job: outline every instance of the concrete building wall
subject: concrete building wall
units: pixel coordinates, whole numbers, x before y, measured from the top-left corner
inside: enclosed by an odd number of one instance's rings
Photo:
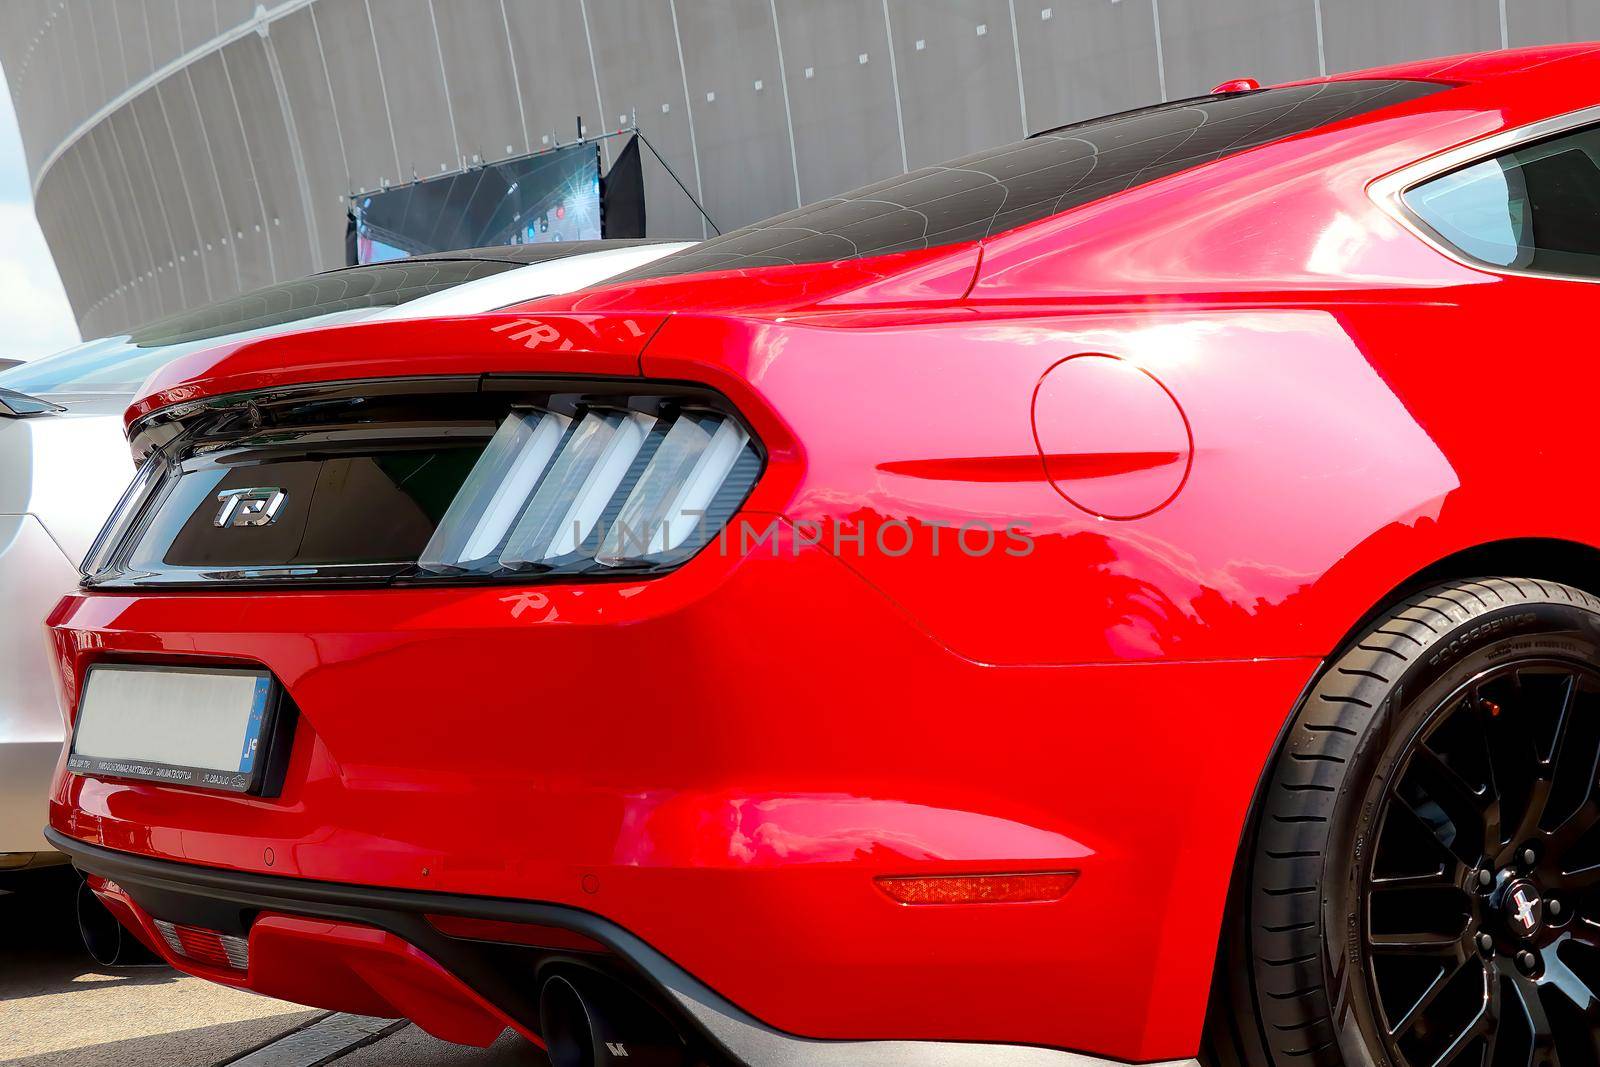
[[[348,196],[572,141],[580,114],[591,136],[637,120],[665,162],[644,153],[650,229],[655,235],[700,237],[712,231],[670,173],[701,198],[716,225],[726,230],[857,185],[1087,116],[1201,92],[1222,79],[1248,74],[1267,82],[1468,50],[1600,37],[1600,6],[1589,0],[269,0],[8,0],[0,6],[0,55],[16,105],[42,223],[85,336],[109,333],[150,318],[342,262]]]

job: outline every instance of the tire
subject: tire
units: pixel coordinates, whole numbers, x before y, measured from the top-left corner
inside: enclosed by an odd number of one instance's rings
[[[1208,1037],[1212,1058],[1265,1067],[1600,1067],[1600,1012],[1575,1011],[1565,990],[1590,986],[1600,1008],[1600,619],[1600,599],[1572,587],[1527,579],[1485,578],[1440,587],[1411,598],[1370,627],[1327,667],[1299,706],[1258,798],[1253,837],[1241,856]]]

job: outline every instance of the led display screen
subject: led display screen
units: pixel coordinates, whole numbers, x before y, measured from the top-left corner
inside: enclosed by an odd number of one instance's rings
[[[601,239],[600,163],[598,145],[587,143],[483,166],[463,173],[421,181],[357,197],[351,206],[355,240],[353,262],[367,264],[425,253],[513,244]]]

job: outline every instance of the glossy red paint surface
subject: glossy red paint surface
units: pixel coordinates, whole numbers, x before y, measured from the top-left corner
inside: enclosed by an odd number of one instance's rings
[[[1146,517],[1172,501],[1185,484],[1193,462],[1193,437],[1187,417],[1168,389],[1151,372],[1123,359],[1091,353],[1066,358],[1047,370],[1035,388],[1031,415],[1033,430],[1050,483],[1064,498],[1089,514],[1104,518],[1124,520]]]
[[[463,356],[470,354],[474,373],[517,373],[534,366],[544,373],[631,375],[638,372],[638,355],[666,317],[662,315],[525,315],[500,313],[459,320],[464,348],[438,347],[435,335],[408,322],[375,323],[347,335],[311,330],[299,335],[294,376],[285,377],[281,347],[247,342],[179,358],[155,373],[125,415],[128,424],[153,411],[198,400],[219,392],[213,370],[219,358],[225,358],[230,367],[226,392],[271,388],[291,380],[304,383],[391,377],[397,361],[403,361],[412,376],[462,374]]]
[[[89,886],[101,902],[137,939],[152,954],[161,958],[170,958],[163,940],[150,922],[149,918],[116,883],[91,875],[87,880]]]
[[[425,1031],[444,1040],[481,1047],[489,1046],[509,1025],[542,1046],[540,1038],[506,1016],[423,953],[391,933],[356,924],[314,920],[267,913],[255,918],[250,927],[248,969],[242,973],[205,947],[206,931],[179,927],[177,935],[192,955],[176,955],[159,935],[150,916],[116,884],[92,877],[89,884],[99,898],[149,949],[174,968],[225,985],[359,1015],[410,1019]]]
[[[803,1034],[1009,1040],[1020,1020],[1045,1020],[1056,1043],[1136,1047],[1147,1038],[1143,1013],[1125,1011],[1128,988],[1153,989],[1182,975],[1202,985],[1216,934],[1200,923],[1140,924],[1109,971],[1091,918],[1130,899],[1221,902],[1238,826],[1280,718],[1314,668],[1313,661],[999,668],[954,656],[889,600],[815,545],[794,552],[787,537],[777,552],[732,560],[704,554],[668,580],[633,585],[544,586],[530,603],[507,588],[242,595],[73,596],[57,612],[55,636],[69,679],[104,658],[263,662],[290,689],[301,712],[284,795],[270,800],[179,793],[164,787],[62,776],[53,799],[55,823],[81,839],[127,851],[267,874],[546,901],[597,911],[640,936],[749,1012]],[[1067,898],[1047,906],[905,909],[878,891],[875,875],[1060,869],[1083,872]],[[1169,774],[1194,744],[1152,695],[1170,685],[1236,700],[1243,741],[1216,757],[1207,776]],[[1076,970],[1106,978],[1073,994],[1072,1013],[1062,1014],[1057,976]],[[1181,1025],[1162,1012],[1158,1049],[1199,1024],[1202,996]],[[843,984],[859,995],[818,997],[810,991]],[[516,682],[489,665],[521,663]],[[929,967],[929,944],[951,965]]]
[[[253,922],[249,936],[250,960],[248,987],[264,995],[295,998],[314,992],[314,1001],[360,1015],[410,1019],[425,1031],[444,1040],[481,1047],[488,1047],[507,1027],[518,1025],[423,953],[391,933],[355,924],[306,919],[265,913]],[[524,1036],[538,1042],[537,1036],[519,1027]]]
[[[775,1027],[811,1037],[981,1040],[1052,1045],[1138,1061],[1196,1053],[1225,897],[1253,790],[1299,693],[1352,626],[1417,573],[1466,548],[1530,539],[1600,546],[1600,510],[1571,488],[1594,448],[1585,420],[1551,417],[1551,399],[1600,389],[1588,338],[1598,290],[1583,282],[1493,275],[1452,261],[1405,229],[1367,194],[1385,173],[1467,141],[1591,103],[1599,62],[1576,47],[1440,61],[1407,72],[1461,80],[1460,87],[1175,176],[982,242],[872,260],[622,284],[480,319],[305,332],[190,361],[163,376],[131,414],[262,385],[432,373],[624,374],[706,383],[737,404],[768,451],[768,469],[735,523],[778,530],[768,542],[708,550],[671,575],[635,583],[321,592],[83,593],[65,599],[50,620],[67,708],[88,665],[107,660],[266,664],[302,710],[283,796],[265,801],[58,774],[51,823],[79,839],[128,852],[256,873],[562,903],[598,913],[633,932],[737,1005]],[[878,877],[1074,873],[1070,891],[1049,902],[905,907],[877,888]],[[321,989],[276,989],[314,1003]]]

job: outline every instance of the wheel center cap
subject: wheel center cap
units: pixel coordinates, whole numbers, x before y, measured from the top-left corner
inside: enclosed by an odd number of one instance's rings
[[[1511,928],[1522,937],[1527,938],[1537,933],[1544,924],[1544,903],[1541,893],[1534,883],[1525,879],[1519,879],[1507,884],[1502,904]]]

